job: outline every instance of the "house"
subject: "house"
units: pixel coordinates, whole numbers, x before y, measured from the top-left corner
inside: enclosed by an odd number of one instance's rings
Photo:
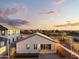
[[[21,40],[16,42],[16,54],[24,54],[33,53],[31,54],[35,53],[33,54],[38,53],[55,53],[56,51],[55,46],[56,42],[57,44],[58,42],[54,40],[43,34],[37,32],[33,34],[28,36],[28,37],[25,38]]]
[[[8,45],[8,40],[6,38],[2,37],[0,37],[0,42],[0,47],[2,47],[6,45]],[[6,34],[7,28],[6,28],[1,25],[0,26],[0,36],[2,35],[2,36]]]
[[[9,43],[12,43],[18,40],[19,38],[20,40],[20,29],[15,27],[14,26],[3,23],[0,23],[0,37],[7,38],[9,41]]]

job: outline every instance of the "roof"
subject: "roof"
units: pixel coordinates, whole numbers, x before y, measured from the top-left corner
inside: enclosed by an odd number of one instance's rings
[[[50,38],[50,37],[47,36],[38,32],[37,32],[33,34],[32,34],[25,38],[18,41],[16,42],[19,42],[23,40],[27,39],[36,35],[37,35],[44,38],[53,42],[54,42],[58,43],[59,42],[55,40]]]
[[[0,25],[0,30],[7,30],[7,28],[3,27],[5,26]]]
[[[2,25],[4,27],[8,29],[15,30],[20,29],[18,28],[17,28],[14,26],[4,23],[0,23],[0,25]]]

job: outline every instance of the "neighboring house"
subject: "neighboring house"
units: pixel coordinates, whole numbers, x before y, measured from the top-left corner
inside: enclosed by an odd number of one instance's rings
[[[47,36],[37,32],[38,33],[35,33],[31,35],[28,36],[28,37],[21,40],[17,42],[16,43],[16,54],[22,54],[35,53],[55,53],[56,51],[55,46],[56,42],[57,44],[58,42],[52,39]]]
[[[20,29],[19,29],[15,27],[4,23],[0,23],[0,37],[6,38],[9,39],[9,43],[12,43],[18,40],[19,38],[20,40]]]
[[[0,38],[0,47],[2,47],[6,45],[8,45],[8,41],[7,38],[1,37]],[[2,36],[6,34],[7,28],[6,28],[1,25],[0,26],[0,36]]]

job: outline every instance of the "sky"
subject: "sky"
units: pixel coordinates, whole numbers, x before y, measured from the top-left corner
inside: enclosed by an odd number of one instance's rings
[[[79,0],[0,0],[0,22],[4,23],[8,23],[23,29],[52,29],[52,27],[53,25],[64,24],[68,22],[74,23],[75,22],[79,22]]]

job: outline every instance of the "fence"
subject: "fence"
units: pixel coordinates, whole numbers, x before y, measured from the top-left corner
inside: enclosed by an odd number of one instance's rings
[[[79,59],[79,55],[76,53],[67,48],[60,44],[56,44],[58,45],[56,48],[57,51],[64,56],[69,57],[71,57],[73,59]],[[62,49],[57,48],[60,47]]]

